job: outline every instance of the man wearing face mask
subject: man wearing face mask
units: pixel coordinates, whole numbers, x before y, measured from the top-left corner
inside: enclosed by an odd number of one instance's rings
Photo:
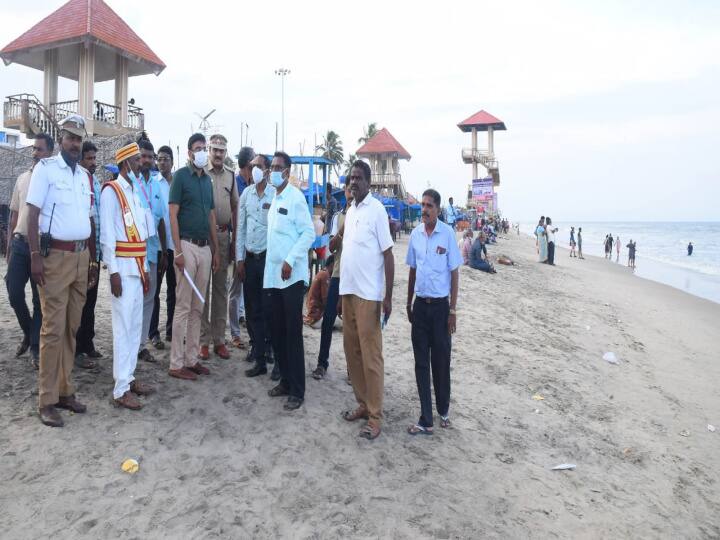
[[[157,361],[145,346],[149,338],[150,325],[154,306],[154,300],[157,284],[158,266],[164,269],[167,264],[167,244],[165,235],[166,231],[164,224],[165,210],[158,177],[160,173],[152,170],[154,163],[155,154],[153,145],[147,138],[141,138],[138,142],[140,153],[140,174],[136,176],[133,170],[129,171],[130,177],[134,183],[134,187],[149,224],[147,244],[147,260],[149,268],[149,286],[143,300],[143,320],[141,338],[138,353],[138,359],[149,362]]]
[[[243,283],[235,272],[229,295],[230,296],[229,305],[229,322],[231,333],[232,344],[237,348],[244,349],[245,345],[242,340],[241,335],[241,327],[240,320],[244,317],[245,313]],[[253,161],[256,155],[252,147],[242,147],[237,155],[238,161],[239,173],[236,178],[238,194],[241,196],[245,189],[253,183]],[[246,359],[252,362],[252,351],[249,351]],[[250,328],[248,324],[248,333],[250,333]]]
[[[225,165],[225,159],[227,155],[227,138],[220,134],[210,136],[210,166],[206,169],[213,182],[213,197],[215,208],[219,254],[219,268],[211,275],[211,286],[208,287],[202,321],[200,341],[201,345],[200,357],[203,361],[209,358],[209,343],[212,338],[214,345],[214,353],[222,359],[229,359],[230,355],[225,342],[225,336],[228,313],[228,267],[234,259],[234,247],[232,236],[237,216],[237,209],[239,197],[233,170]]]
[[[198,291],[206,291],[211,270],[218,271],[219,259],[216,222],[211,177],[204,171],[208,161],[205,136],[196,132],[188,139],[188,164],[176,171],[170,188],[169,201],[171,228],[175,249],[174,260],[177,281],[176,302],[173,324],[169,376],[186,380],[196,380],[198,375],[209,375],[209,370],[198,361],[200,330],[203,304],[189,281],[193,282]]]
[[[103,187],[100,206],[103,225],[100,238],[103,249],[103,260],[107,266],[110,276],[113,340],[113,377],[115,381],[113,392],[114,404],[132,410],[139,410],[142,406],[133,394],[140,396],[152,394],[154,390],[136,380],[134,376],[138,358],[137,352],[140,345],[144,321],[138,315],[143,309],[143,294],[148,295],[151,279],[147,257],[149,228],[153,225],[152,218],[142,205],[142,194],[138,193],[138,181],[137,176],[140,172],[141,153],[137,143],[131,143],[116,151],[116,161],[120,171],[118,179],[106,183]]]
[[[267,252],[264,272],[263,287],[270,290],[269,295],[272,325],[271,336],[276,360],[279,364],[281,378],[279,384],[268,392],[271,397],[288,396],[284,410],[296,410],[303,404],[305,388],[302,306],[304,291],[309,281],[308,251],[316,237],[307,203],[301,191],[288,183],[291,164],[291,158],[284,152],[276,152],[271,163],[270,182],[277,190],[268,212]]]
[[[75,353],[75,339],[88,289],[97,280],[98,266],[95,260],[94,212],[91,206],[91,192],[86,171],[80,165],[82,139],[85,134],[85,119],[78,115],[70,115],[61,121],[61,152],[54,157],[41,160],[34,168],[26,200],[28,207],[27,226],[31,257],[31,274],[39,288],[43,319],[40,334],[39,399],[39,414],[41,422],[52,427],[62,427],[64,422],[56,408],[68,409],[75,413],[85,413],[86,407],[75,398],[71,377]]]
[[[250,359],[255,362],[255,366],[244,373],[249,377],[253,377],[267,373],[267,357],[270,349],[267,319],[269,313],[263,283],[267,247],[268,215],[276,190],[274,186],[268,184],[268,157],[259,155],[251,162],[254,166],[252,172],[253,183],[246,188],[240,198],[236,239],[236,278],[245,284],[248,330],[251,337]]]

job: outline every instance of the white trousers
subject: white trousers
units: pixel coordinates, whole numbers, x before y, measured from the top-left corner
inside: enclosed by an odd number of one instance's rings
[[[122,292],[120,297],[111,296],[113,337],[113,375],[115,382],[113,397],[119,399],[130,389],[130,385],[134,378],[137,361],[138,349],[140,343],[143,323],[143,292],[141,279],[137,276],[121,276]]]

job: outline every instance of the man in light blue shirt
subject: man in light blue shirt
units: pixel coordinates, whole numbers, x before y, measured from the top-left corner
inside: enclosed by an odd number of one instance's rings
[[[291,164],[291,158],[283,152],[276,152],[271,163],[270,183],[276,188],[276,194],[269,208],[268,221],[267,250],[263,283],[264,289],[270,289],[269,297],[272,321],[272,341],[281,376],[279,384],[268,392],[271,397],[288,396],[284,410],[297,410],[304,401],[305,386],[302,307],[304,291],[309,281],[308,252],[315,239],[315,233],[305,197],[300,190],[288,182]]]
[[[135,185],[141,204],[146,212],[150,234],[147,240],[147,261],[149,265],[150,286],[143,300],[143,324],[138,359],[150,362],[156,361],[145,346],[149,336],[150,324],[153,312],[155,295],[157,285],[158,265],[162,269],[167,268],[167,252],[165,218],[166,212],[158,177],[160,176],[158,172],[151,169],[155,159],[155,152],[152,143],[145,138],[137,142],[141,153],[140,164],[140,177],[134,177]]]
[[[453,197],[450,197],[448,206],[446,210],[446,223],[451,226],[453,230],[455,230],[457,219],[457,211],[454,205]]]
[[[254,181],[244,189],[239,201],[235,251],[236,255],[236,279],[243,283],[247,316],[247,326],[251,341],[250,359],[255,362],[254,366],[244,372],[249,377],[255,377],[267,373],[267,359],[270,352],[269,311],[263,287],[268,233],[268,215],[277,190],[268,181],[270,160],[265,155],[257,155],[253,160],[252,176]],[[276,380],[280,380],[278,367]]]
[[[436,406],[441,418],[441,427],[449,427],[451,335],[456,331],[456,306],[458,287],[458,269],[463,260],[456,242],[454,231],[450,226],[438,220],[441,198],[437,191],[428,188],[423,194],[421,205],[422,209],[422,223],[415,228],[411,234],[406,260],[406,264],[410,267],[408,286],[407,311],[408,319],[412,326],[411,335],[415,360],[415,372],[421,406],[421,415],[419,421],[408,428],[408,434],[433,434],[433,421],[431,387],[431,371],[436,400]]]

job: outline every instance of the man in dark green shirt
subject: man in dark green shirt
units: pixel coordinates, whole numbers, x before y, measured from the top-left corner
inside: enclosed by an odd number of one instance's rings
[[[172,236],[175,247],[174,262],[177,276],[176,303],[173,325],[169,375],[180,379],[195,380],[198,375],[209,375],[209,370],[198,361],[199,343],[203,305],[192,284],[202,293],[206,292],[211,271],[215,272],[219,265],[219,258],[212,184],[209,176],[204,169],[208,160],[205,137],[200,132],[191,136],[188,142],[188,164],[175,172],[169,194],[169,210]]]

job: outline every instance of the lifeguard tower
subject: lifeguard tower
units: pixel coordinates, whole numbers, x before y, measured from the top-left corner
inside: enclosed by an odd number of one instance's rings
[[[356,156],[368,159],[372,170],[371,189],[377,191],[386,196],[394,196],[404,199],[407,195],[399,168],[399,159],[411,160],[411,156],[386,128],[382,128],[361,147],[356,152]]]
[[[44,71],[43,99],[38,99],[33,93],[24,93],[8,96],[4,104],[4,127],[19,130],[31,139],[41,131],[57,138],[57,122],[71,113],[78,113],[86,118],[86,128],[90,136],[110,137],[144,130],[144,110],[128,100],[128,77],[153,73],[159,75],[166,65],[133,30],[103,0],[71,0],[0,50],[0,55],[6,66],[15,63]],[[77,100],[58,102],[58,77],[67,78],[78,82]],[[115,80],[115,103],[104,103],[94,99],[94,83]]]
[[[464,163],[472,165],[472,171],[471,184],[480,180],[478,165],[482,165],[487,171],[488,177],[492,178],[492,195],[487,201],[489,209],[493,212],[497,210],[496,206],[495,187],[500,185],[499,163],[494,152],[494,131],[507,130],[504,122],[484,110],[481,110],[457,125],[462,132],[471,132],[471,147],[462,149],[462,158]],[[487,149],[478,148],[478,132],[487,132]],[[474,206],[474,201],[470,196],[468,202],[469,206]],[[472,187],[468,192],[472,193]]]

